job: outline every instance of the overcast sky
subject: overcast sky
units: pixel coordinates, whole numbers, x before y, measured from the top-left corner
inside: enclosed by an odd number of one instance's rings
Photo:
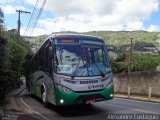
[[[139,30],[154,31],[160,31],[160,0],[47,0],[46,4],[39,20],[36,28],[33,34],[34,35],[50,34],[53,32],[66,31],[70,31],[83,32],[97,30],[122,31],[120,30],[127,31]],[[17,24],[18,14],[14,11],[17,9],[26,10],[32,12],[35,4],[37,0],[0,0],[0,8],[4,11],[5,17],[5,24],[8,30],[9,29],[17,28]],[[30,17],[29,13],[21,15],[22,19],[22,25],[21,34],[23,35],[26,27],[28,23]]]

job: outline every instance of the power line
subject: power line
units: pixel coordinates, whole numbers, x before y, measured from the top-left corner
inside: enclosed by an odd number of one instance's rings
[[[28,33],[29,31],[30,36],[29,34],[30,37],[32,35],[37,24],[43,10],[44,6],[46,2],[46,0],[37,0],[36,2],[33,10],[29,21],[24,33],[24,37],[27,31]],[[31,30],[28,30],[30,26]]]
[[[37,24],[41,14],[43,10],[44,6],[46,2],[46,0],[44,0],[41,7],[39,12],[36,18],[36,20],[33,26],[33,27],[30,37],[32,35],[35,28]]]
[[[24,36],[30,24],[33,17],[33,14],[35,9],[38,2],[38,0],[37,0],[32,13],[29,21],[25,30],[24,34]]]

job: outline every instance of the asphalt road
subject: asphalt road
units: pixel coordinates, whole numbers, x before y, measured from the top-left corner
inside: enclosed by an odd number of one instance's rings
[[[32,114],[35,116],[40,116],[41,119],[48,120],[96,120],[105,120],[110,119],[114,120],[119,119],[125,119],[144,120],[150,120],[148,119],[156,120],[160,120],[160,104],[156,103],[144,102],[132,100],[123,99],[117,98],[112,99],[114,100],[99,102],[95,103],[91,105],[80,105],[65,107],[58,108],[55,106],[50,104],[50,106],[48,108],[44,107],[40,99],[36,97],[33,97],[29,96],[27,91],[25,89],[20,95],[20,101],[22,102],[26,109],[27,109],[31,110],[30,114]]]

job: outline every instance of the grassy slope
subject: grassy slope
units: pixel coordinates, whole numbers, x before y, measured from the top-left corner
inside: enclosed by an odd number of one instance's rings
[[[151,32],[139,31],[135,31],[131,33],[126,31],[115,31],[117,32],[109,31],[96,31],[98,32],[93,31],[91,32],[81,33],[84,34],[85,34],[97,36],[103,38],[107,44],[116,46],[120,46],[123,45],[128,44],[130,43],[130,39],[131,37],[137,42],[142,42],[151,43],[157,46],[160,46],[160,45],[159,45],[155,42],[157,39],[157,37],[160,33],[160,32]],[[39,43],[38,44],[43,42],[47,36],[48,35],[42,35],[40,36],[34,37],[33,36],[32,41],[35,41],[35,43]],[[73,32],[68,32],[71,33]],[[67,31],[66,33],[68,33]]]

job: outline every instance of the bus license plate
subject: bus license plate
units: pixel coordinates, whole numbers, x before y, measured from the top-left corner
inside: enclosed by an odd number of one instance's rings
[[[95,103],[95,100],[93,99],[91,100],[87,100],[86,103],[87,104]]]

